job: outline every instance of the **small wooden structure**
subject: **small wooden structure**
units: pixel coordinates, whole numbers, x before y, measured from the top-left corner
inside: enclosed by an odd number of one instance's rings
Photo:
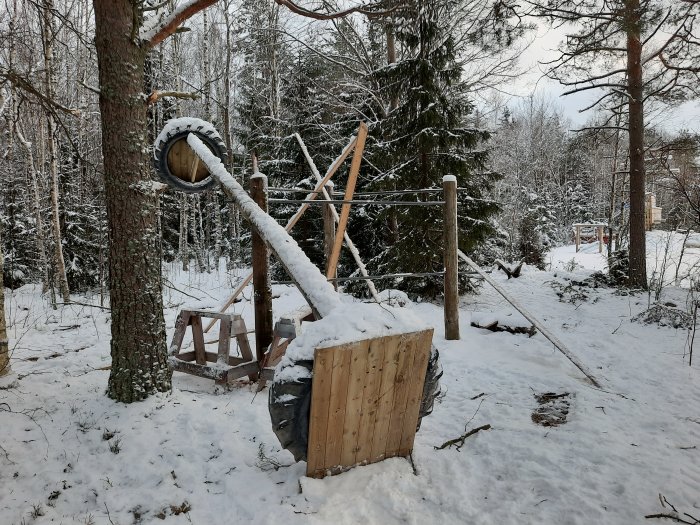
[[[390,457],[409,455],[413,448],[433,334],[431,330],[380,337],[334,346],[315,348],[307,461],[307,475],[311,477],[323,477],[328,474],[336,474],[354,466],[377,462]]]
[[[577,223],[572,225],[575,232],[575,236],[576,252],[578,252],[580,248],[581,240],[581,233],[583,228],[590,229],[594,229],[596,233],[596,237],[598,241],[599,245],[599,253],[602,253],[603,249],[604,241],[604,229],[608,225],[604,223]]]
[[[654,225],[662,222],[662,208],[656,206],[656,198],[654,194],[650,192],[645,194],[645,227],[647,231],[652,230]]]
[[[193,310],[182,310],[177,318],[174,335],[169,350],[169,363],[174,370],[215,380],[217,384],[227,384],[240,377],[247,376],[252,380],[256,380],[259,372],[259,363],[253,356],[247,336],[248,331],[243,320],[240,315],[208,312]],[[209,343],[218,342],[218,348],[216,353],[206,351],[206,345],[202,325],[202,318],[215,318],[220,320],[219,338]],[[184,338],[188,326],[192,326],[192,334],[194,350],[181,353]],[[230,356],[231,335],[236,338],[241,356]]]

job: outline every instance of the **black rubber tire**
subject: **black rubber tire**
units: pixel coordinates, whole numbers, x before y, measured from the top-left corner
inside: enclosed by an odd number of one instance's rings
[[[192,132],[205,143],[212,153],[225,163],[227,157],[225,144],[219,134],[211,123],[198,119],[187,118],[171,119],[166,125],[170,128],[166,135],[161,134],[156,140],[154,147],[153,164],[162,181],[175,189],[188,193],[196,193],[206,191],[215,186],[217,181],[211,176],[199,182],[191,183],[177,177],[170,171],[167,160],[170,149],[175,143],[186,138]]]
[[[273,381],[270,385],[268,403],[273,430],[279,440],[282,447],[292,453],[296,461],[306,460],[307,456],[310,406],[312,385],[312,378],[313,360],[296,361],[292,366],[300,366],[309,370],[309,376],[295,381]],[[432,412],[435,400],[440,394],[440,379],[443,373],[439,360],[439,352],[433,345],[427,369],[417,426],[419,430],[423,418]]]

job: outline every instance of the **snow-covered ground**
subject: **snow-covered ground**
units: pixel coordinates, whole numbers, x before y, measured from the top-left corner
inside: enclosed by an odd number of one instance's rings
[[[552,271],[542,272],[526,267],[521,278],[508,280],[500,272],[491,274],[563,340],[603,383],[603,390],[594,389],[544,337],[491,332],[469,326],[473,312],[501,312],[511,307],[487,285],[479,295],[461,298],[461,341],[445,341],[441,307],[426,302],[410,305],[417,315],[435,326],[435,343],[442,355],[444,396],[418,432],[413,457],[416,472],[406,459],[393,459],[320,480],[304,478],[305,463],[294,464],[290,453],[281,449],[270,427],[266,390],[256,396],[254,386],[243,382],[226,393],[205,380],[175,373],[173,391],[130,406],[115,403],[104,396],[110,361],[108,311],[76,305],[50,311],[36,287],[28,286],[7,294],[13,368],[19,379],[16,388],[0,392],[0,524],[60,523],[64,524],[207,523],[459,524],[614,524],[653,523],[643,516],[673,510],[660,504],[660,493],[682,513],[700,517],[700,354],[694,367],[688,367],[687,330],[641,325],[629,319],[647,308],[647,295],[620,295],[612,289],[568,286],[606,263],[588,247],[576,255],[572,246],[552,253]],[[177,313],[182,307],[217,308],[229,293],[236,278],[223,272],[193,276],[169,267],[165,302],[169,336]],[[539,405],[534,395],[547,392],[569,395],[568,422],[557,427],[543,427],[532,422]],[[294,287],[274,286],[274,315],[280,315],[304,303]],[[487,423],[492,427],[467,438],[462,447],[438,450],[434,447]],[[684,308],[688,290],[667,286],[662,297]],[[235,308],[252,328],[250,290]],[[571,273],[562,268],[574,257],[579,266]],[[700,250],[690,249],[688,264],[697,259]],[[81,302],[97,303],[96,297],[83,297]],[[650,246],[650,260],[656,261],[655,250]]]

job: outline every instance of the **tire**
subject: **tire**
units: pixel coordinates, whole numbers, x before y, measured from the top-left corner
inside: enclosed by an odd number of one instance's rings
[[[168,162],[168,158],[171,148],[178,142],[186,139],[189,134],[193,133],[204,142],[212,153],[225,163],[227,157],[225,145],[221,137],[211,123],[200,119],[184,117],[168,121],[156,140],[154,146],[153,164],[160,178],[163,182],[176,189],[188,193],[196,193],[208,190],[215,186],[217,182],[213,177],[209,176],[202,180],[193,183],[180,178],[171,172]]]
[[[308,360],[294,362],[291,366],[299,366],[305,368],[308,372],[308,377],[303,377],[293,381],[273,381],[270,386],[268,403],[273,431],[277,436],[282,447],[292,453],[296,461],[302,461],[307,459],[309,420],[312,384],[313,361]],[[428,415],[432,412],[435,400],[440,394],[440,379],[443,373],[439,360],[439,352],[433,345],[427,369],[417,426],[417,431],[420,427],[422,418]]]

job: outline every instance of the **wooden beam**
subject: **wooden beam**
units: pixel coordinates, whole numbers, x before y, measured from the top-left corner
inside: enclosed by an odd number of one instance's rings
[[[350,169],[344,200],[351,201],[353,196],[362,159],[362,155],[368,131],[366,124],[361,121],[358,133],[357,140]],[[326,277],[329,278],[335,274],[346,229],[349,217],[350,209],[350,203],[342,205],[336,236],[335,243],[328,266]]]
[[[316,186],[313,192],[309,193],[306,200],[311,201],[316,199],[320,191],[328,182],[356,145],[357,138],[353,137],[350,142],[332,164],[323,178]],[[236,299],[248,285],[254,277],[251,271],[244,279],[225,304],[220,309],[220,313],[224,312],[234,303]],[[290,219],[285,227],[286,232],[290,232],[301,217],[310,206],[307,202],[301,206],[295,214]],[[213,319],[207,326],[204,331],[206,333],[215,325],[218,319]]]
[[[458,250],[458,256],[463,260],[488,282],[493,288],[517,310],[528,320],[562,353],[587,377],[594,386],[601,388],[600,384],[587,367],[580,362],[557,337],[553,334],[536,318],[513,298],[496,282],[487,274],[470,258],[460,250]]]
[[[269,271],[270,253],[268,246],[253,227],[252,244],[254,316],[255,328],[256,356],[258,362],[262,362],[265,354],[273,338],[273,327],[272,294]],[[263,211],[268,212],[267,195],[267,176],[257,173],[250,180],[250,194],[253,199]]]

